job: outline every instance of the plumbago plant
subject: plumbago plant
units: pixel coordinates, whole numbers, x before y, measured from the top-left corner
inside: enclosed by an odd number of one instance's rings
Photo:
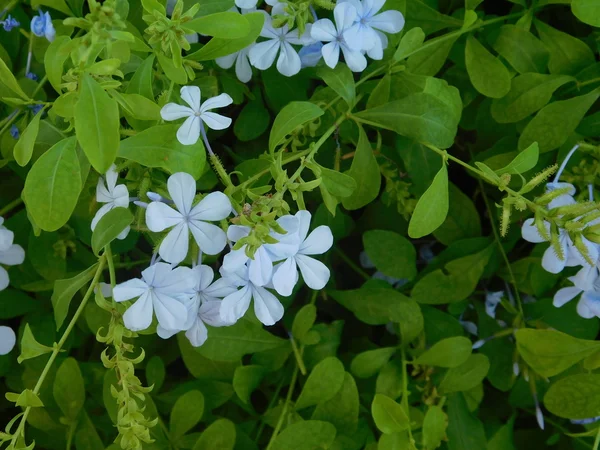
[[[600,449],[600,206],[596,201],[600,168],[600,6],[597,0],[267,0],[164,1],[160,0],[0,0],[0,385],[1,449],[375,450]]]

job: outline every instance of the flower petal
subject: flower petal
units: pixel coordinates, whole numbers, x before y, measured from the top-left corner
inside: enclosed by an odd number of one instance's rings
[[[206,341],[208,337],[208,330],[202,321],[197,317],[192,326],[186,331],[185,335],[188,339],[193,347],[199,347],[203,345]]]
[[[115,286],[113,290],[113,298],[116,302],[120,302],[133,299],[139,297],[145,293],[148,289],[148,285],[144,281],[140,279],[131,279]]]
[[[158,264],[163,264],[162,267],[168,267],[168,271],[157,270],[152,287],[153,286],[159,293],[175,297],[178,295],[184,295],[191,296],[195,294],[195,285],[196,279],[193,274],[191,269],[187,267],[178,267],[171,270],[170,265],[162,263]]]
[[[114,205],[111,200],[111,202],[104,205],[97,211],[91,222],[91,230],[94,231],[98,223],[103,216],[107,213],[114,208]]]
[[[564,305],[570,301],[582,292],[581,290],[576,287],[573,286],[560,289],[555,293],[553,300],[553,305],[558,308],[562,307]]]
[[[5,326],[0,326],[0,355],[5,355],[9,353],[14,347],[16,343],[16,335],[12,328]]]
[[[189,227],[185,222],[181,222],[173,228],[166,236],[163,240],[159,248],[159,255],[166,261],[172,264],[178,264],[186,258],[189,247]]]
[[[279,50],[280,44],[279,40],[275,39],[270,39],[270,40],[256,44],[250,49],[249,54],[250,63],[257,68],[261,70],[265,70],[272,66]]]
[[[203,292],[212,282],[214,278],[214,271],[210,266],[202,264],[195,267],[192,270],[195,277],[195,289],[199,292]]]
[[[254,310],[256,316],[260,322],[267,326],[273,325],[283,317],[284,311],[283,306],[275,296],[264,288],[260,287],[252,287],[252,293],[254,301]]]
[[[217,226],[209,223],[197,220],[191,220],[189,223],[191,233],[192,233],[196,242],[200,248],[201,251],[209,255],[215,255],[221,252],[225,247],[227,241],[225,232]]]
[[[229,323],[223,322],[220,316],[221,300],[211,300],[203,303],[200,308],[198,313],[202,321],[207,324],[214,327],[218,327],[230,325]]]
[[[544,253],[542,260],[542,267],[547,271],[554,274],[560,273],[564,269],[566,262],[566,245],[565,248],[565,252],[562,254],[565,256],[563,259],[559,258],[554,249],[551,245]]]
[[[333,236],[331,230],[328,226],[322,225],[311,232],[304,242],[300,245],[299,254],[312,255],[322,254],[328,251],[333,244]]]
[[[1,291],[7,288],[10,282],[8,273],[1,265],[0,268],[0,291]]]
[[[200,136],[200,130],[201,122],[199,116],[194,115],[187,118],[177,131],[176,135],[179,142],[184,145],[191,145],[195,144],[198,140]]]
[[[340,47],[339,42],[335,41],[324,45],[322,51],[323,58],[327,66],[331,68],[335,68],[339,61],[339,57]]]
[[[334,9],[334,17],[337,29],[340,34],[345,30],[351,27],[357,19],[357,10],[351,3],[347,2],[343,2],[337,4]]]
[[[385,3],[385,0],[362,0],[363,9],[363,13],[362,17],[369,18],[373,17],[382,8]]]
[[[523,223],[521,231],[523,239],[529,242],[536,243],[540,243],[547,241],[540,234],[538,229],[535,225],[533,218],[529,218]],[[546,221],[544,221],[544,227],[548,235],[550,235],[550,224]]]
[[[305,282],[311,289],[318,290],[322,289],[327,283],[329,281],[330,273],[329,269],[321,262],[308,256],[298,254],[296,257],[296,263],[297,263],[303,278]]]
[[[21,246],[17,244],[13,244],[7,249],[0,252],[0,263],[11,266],[22,264],[25,258],[25,251]]]
[[[180,89],[180,95],[182,99],[187,103],[194,112],[200,111],[201,101],[201,89],[197,86],[185,86]]]
[[[234,272],[242,268],[246,263],[249,259],[245,252],[245,245],[243,247],[237,250],[232,250],[224,256],[223,263],[223,267],[226,271],[230,272]]]
[[[344,56],[345,61],[348,67],[351,71],[356,72],[361,72],[365,69],[367,65],[367,61],[364,55],[359,51],[351,50],[345,43],[341,45],[341,49]]]
[[[235,72],[237,77],[241,82],[246,83],[250,81],[252,77],[252,70],[249,59],[249,54],[250,48],[242,49],[239,53],[239,55],[236,61]]]
[[[190,219],[194,220],[211,221],[219,221],[224,219],[231,214],[232,208],[231,202],[227,196],[221,192],[212,192],[205,196],[190,212]]]
[[[372,47],[367,50],[367,55],[372,59],[376,60],[380,60],[383,58],[384,42],[381,38],[380,33],[373,30],[376,35],[375,43]],[[387,43],[387,40],[385,40],[385,43]]]
[[[191,108],[181,105],[174,103],[169,103],[162,107],[160,112],[161,118],[166,121],[171,121],[187,117],[193,116],[194,112]]]
[[[258,0],[235,0],[235,5],[239,8],[246,9],[255,8],[258,2]]]
[[[146,209],[146,224],[151,231],[155,232],[159,232],[183,222],[183,218],[180,212],[161,202],[151,202]]]
[[[256,251],[254,255],[254,259],[251,259],[249,265],[249,280],[256,286],[263,286],[271,281],[273,268],[272,261],[264,246],[260,246]]]
[[[286,296],[290,296],[298,280],[298,272],[295,258],[292,257],[287,259],[282,263],[277,265],[274,269],[273,278],[273,286],[279,295]]]
[[[196,192],[196,183],[194,179],[190,174],[183,172],[179,172],[170,176],[167,183],[168,191],[178,210],[182,215],[187,216],[192,209],[192,205]]]
[[[404,26],[405,22],[404,17],[401,12],[394,10],[387,10],[370,18],[369,23],[370,26],[378,30],[388,33],[397,33],[401,31]]]
[[[127,328],[132,331],[139,331],[147,329],[152,324],[153,307],[153,303],[149,292],[145,292],[134,304],[127,309],[123,316],[124,323]]]
[[[170,338],[182,330],[168,330],[163,327],[160,325],[158,325],[156,330],[157,334],[160,338],[165,339],[165,340]]]
[[[320,19],[314,23],[311,29],[311,37],[318,41],[322,41],[326,42],[335,41],[337,38],[338,33],[332,21],[328,19]],[[337,10],[340,5],[335,8]]]
[[[583,318],[590,319],[594,317],[596,315],[585,299],[583,295],[582,297],[579,301],[576,309],[578,314]]]
[[[281,51],[276,65],[279,72],[284,75],[290,77],[297,74],[301,68],[301,61],[299,56],[294,48],[287,42],[283,42],[281,46]]]
[[[200,115],[202,121],[210,128],[214,130],[222,130],[227,128],[232,124],[232,119],[217,113],[209,112],[205,112]]]
[[[236,242],[244,237],[248,236],[251,230],[250,228],[246,226],[234,225],[230,225],[227,230],[227,236],[230,241]]]
[[[252,296],[252,292],[250,286],[246,285],[239,290],[231,294],[224,298],[221,304],[220,313],[221,320],[227,323],[233,324],[242,317],[243,317],[249,307]]]
[[[230,279],[224,278],[220,278],[203,290],[202,294],[206,297],[217,298],[223,298],[229,295],[237,290],[237,287],[232,284]]]
[[[155,290],[151,293],[155,313],[159,324],[167,330],[182,330],[184,327],[187,320],[187,309],[184,304],[174,298],[164,294]]]
[[[0,250],[8,249],[12,244],[14,239],[14,233],[11,231],[3,227],[0,227]]]
[[[221,57],[215,59],[215,63],[220,67],[224,69],[228,69],[232,67],[236,61],[237,57],[238,59],[239,52],[235,52],[235,53]]]
[[[230,105],[233,103],[233,99],[227,93],[223,93],[217,96],[208,99],[200,106],[200,112],[205,112],[212,109],[225,107]]]

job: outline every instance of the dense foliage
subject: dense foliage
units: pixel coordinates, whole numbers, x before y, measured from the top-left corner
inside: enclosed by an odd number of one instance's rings
[[[11,449],[375,450],[600,449],[600,214],[597,177],[600,169],[600,4],[599,0],[265,0],[103,0],[0,0],[0,391],[0,447]]]

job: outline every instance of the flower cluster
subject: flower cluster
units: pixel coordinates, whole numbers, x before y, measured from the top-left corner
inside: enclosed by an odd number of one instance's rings
[[[0,21],[0,23],[6,32],[10,32],[13,28],[20,26],[20,23],[14,18],[9,14],[4,20]]]
[[[328,282],[330,275],[329,268],[311,256],[326,253],[333,243],[333,236],[328,226],[319,226],[309,234],[311,215],[307,210],[280,217],[266,239],[251,252],[248,242],[252,229],[247,226],[230,224],[225,220],[234,212],[229,198],[221,192],[212,192],[196,200],[196,182],[191,175],[181,172],[168,177],[167,186],[170,200],[155,193],[148,193],[151,204],[135,203],[146,208],[146,223],[150,231],[158,233],[168,231],[158,246],[158,255],[150,266],[143,271],[140,279],[129,280],[116,286],[113,291],[113,299],[118,302],[136,299],[124,314],[124,325],[133,332],[149,328],[155,315],[159,337],[167,338],[183,330],[193,346],[201,346],[208,337],[207,324],[214,327],[232,325],[244,315],[253,300],[255,316],[265,325],[273,325],[283,317],[284,309],[273,290],[282,296],[290,296],[301,275],[307,285],[313,289],[322,289]],[[106,177],[106,185],[100,180],[96,197],[105,204],[96,216],[104,214],[113,207],[128,206],[127,188],[116,184],[118,175],[112,169]],[[232,249],[225,255],[220,271],[221,278],[216,279],[212,268],[202,263],[202,255],[219,255],[228,245]],[[199,257],[192,257],[192,267],[178,266],[190,255],[190,243],[197,248]]]
[[[0,216],[0,291],[1,291],[7,288],[10,282],[8,273],[2,265],[12,266],[22,264],[25,258],[25,253],[23,248],[19,245],[13,243],[14,237],[14,233],[6,228],[3,224],[5,220]]]
[[[333,12],[335,24],[329,18],[319,19],[315,18],[315,22],[307,26],[304,32],[301,36],[298,29],[290,29],[287,23],[280,27],[275,26],[274,17],[286,15],[286,3],[267,1],[272,7],[271,16],[264,11],[265,21],[259,37],[266,38],[260,42],[256,42],[233,54],[217,59],[216,63],[221,67],[227,69],[235,65],[235,72],[240,81],[247,82],[251,79],[253,66],[260,70],[265,70],[272,66],[277,58],[276,68],[282,75],[292,76],[298,73],[302,67],[316,66],[322,58],[327,66],[335,68],[339,61],[341,52],[348,67],[355,72],[362,72],[367,66],[366,55],[375,60],[382,60],[383,51],[388,45],[388,39],[385,33],[399,33],[404,25],[404,17],[399,11],[391,10],[380,12],[386,0],[338,0]],[[236,5],[242,9],[242,14],[254,11],[257,2],[251,0],[237,0]],[[299,53],[294,46],[302,46]]]

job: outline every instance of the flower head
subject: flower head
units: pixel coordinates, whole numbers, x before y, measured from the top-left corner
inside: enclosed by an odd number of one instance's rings
[[[10,135],[15,139],[19,139],[20,135],[20,134],[19,130],[17,126],[13,124],[10,129]]]
[[[349,47],[344,38],[344,34],[346,30],[353,26],[357,16],[356,8],[349,2],[337,3],[334,10],[335,26],[330,19],[321,19],[314,23],[311,29],[311,37],[319,41],[329,42],[322,47],[322,54],[326,64],[331,68],[335,68],[339,60],[340,49],[343,54],[347,65],[353,72],[361,72],[366,68],[367,62],[365,56],[358,50]]]
[[[91,222],[91,229],[94,230],[102,217],[114,208],[119,207],[127,208],[129,205],[129,193],[126,185],[117,185],[118,177],[118,173],[114,164],[113,164],[106,173],[104,178],[99,178],[96,190],[96,199],[98,203],[105,203],[97,212]],[[128,225],[117,237],[119,239],[125,239],[131,229]]]
[[[553,303],[555,307],[561,307],[576,297],[580,296],[577,306],[577,311],[580,316],[584,318],[600,317],[600,273],[597,266],[584,266],[578,271],[576,275],[568,278],[573,284],[573,286],[563,288],[558,290],[554,296]]]
[[[216,113],[209,111],[215,108],[221,108],[229,105],[234,102],[229,95],[224,93],[216,97],[210,98],[201,104],[201,91],[199,87],[195,86],[183,86],[180,91],[181,98],[190,106],[185,106],[174,103],[168,103],[161,110],[161,116],[163,120],[170,121],[180,119],[185,117],[186,119],[177,132],[177,137],[180,143],[184,145],[193,145],[198,141],[203,123],[213,130],[221,130],[229,127],[232,121],[231,119]]]
[[[172,269],[170,264],[159,262],[149,267],[142,272],[142,278],[129,280],[116,286],[113,290],[113,297],[115,301],[120,302],[137,298],[134,304],[128,308],[123,317],[125,326],[132,331],[140,331],[150,327],[155,312],[159,326],[167,330],[183,330],[189,316],[185,304],[186,300],[193,295],[194,281],[190,268],[182,267]]]
[[[34,81],[40,80],[39,79],[39,78],[35,73],[31,72],[27,72],[26,74],[26,78],[30,79]],[[44,106],[42,105],[41,105],[39,106]]]
[[[54,40],[56,32],[53,26],[51,17],[48,12],[43,13],[40,9],[38,16],[34,16],[31,21],[30,28],[34,35],[41,37],[45,37],[48,41],[52,42]]]
[[[20,26],[20,23],[9,14],[5,20],[0,22],[6,32],[10,32],[13,28]]]
[[[0,291],[4,290],[8,286],[10,281],[8,273],[2,265],[6,265],[11,266],[22,264],[25,258],[25,254],[24,250],[20,245],[16,244],[11,244],[9,247],[4,249],[5,250],[0,249]]]
[[[16,336],[14,331],[10,327],[4,326],[0,326],[0,355],[5,355],[12,351],[16,343]]]
[[[196,182],[192,176],[183,172],[179,172],[170,176],[167,183],[167,187],[174,203],[175,208],[161,202],[153,202],[148,205],[146,212],[146,221],[149,229],[154,232],[160,232],[168,228],[172,228],[163,240],[159,248],[159,255],[165,260],[173,264],[177,264],[184,260],[188,252],[189,244],[189,234],[191,233],[202,252],[211,255],[215,255],[222,251],[226,244],[225,232],[219,227],[207,222],[224,220],[230,213],[232,208],[229,198],[221,192],[214,192],[207,195],[194,206],[193,204],[196,191]]]

